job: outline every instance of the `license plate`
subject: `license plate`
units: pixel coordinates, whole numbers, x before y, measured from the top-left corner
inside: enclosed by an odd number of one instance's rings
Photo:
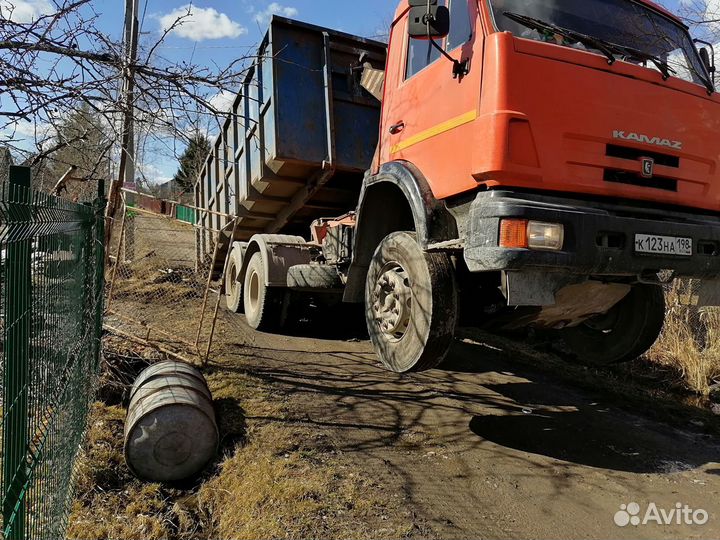
[[[682,256],[691,256],[693,253],[693,242],[691,238],[673,237],[656,235],[636,234],[635,239],[635,251],[638,253],[644,253],[661,255]]]

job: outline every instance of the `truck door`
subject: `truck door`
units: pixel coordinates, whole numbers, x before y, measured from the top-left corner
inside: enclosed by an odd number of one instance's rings
[[[453,64],[426,40],[411,39],[408,35],[408,8],[394,22],[391,36],[381,129],[380,163],[401,160],[412,162],[426,176],[435,196],[440,199],[475,188],[477,184],[471,175],[472,143],[472,126],[478,114],[482,66],[482,49],[484,39],[477,0],[439,0],[441,4],[448,2],[451,15],[451,29],[448,37],[438,42],[455,59],[468,61],[469,73],[463,77],[453,78]]]

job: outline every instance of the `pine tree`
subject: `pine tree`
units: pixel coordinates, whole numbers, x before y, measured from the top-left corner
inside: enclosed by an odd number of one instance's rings
[[[102,179],[109,186],[111,167],[110,153],[113,141],[103,117],[99,117],[87,104],[79,103],[67,117],[57,120],[42,143],[43,151],[27,155],[21,164],[32,168],[32,187],[39,191],[48,192],[67,171],[71,167],[76,167],[71,178],[84,182],[90,195],[94,197],[98,180]],[[48,155],[44,154],[47,148],[52,148]]]
[[[47,164],[47,174],[52,185],[72,166],[78,167],[72,176],[90,181],[102,179],[108,182],[110,178],[110,149],[112,141],[108,133],[109,129],[87,104],[80,103],[75,110],[56,126],[51,145],[58,149],[52,156]]]
[[[189,192],[193,190],[199,175],[207,158],[211,151],[211,144],[207,137],[203,134],[197,133],[191,139],[187,148],[180,158],[180,166],[173,179],[173,184],[177,186],[182,192]]]

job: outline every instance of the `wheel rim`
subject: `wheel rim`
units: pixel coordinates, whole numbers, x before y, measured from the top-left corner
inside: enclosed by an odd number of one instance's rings
[[[249,299],[252,311],[256,311],[259,304],[260,288],[259,277],[257,273],[253,271],[250,276]]]
[[[394,341],[399,341],[406,335],[411,322],[413,298],[410,280],[404,268],[397,263],[388,263],[381,271],[376,281],[372,296],[372,312],[375,323],[380,332],[388,339]]]
[[[231,296],[235,296],[238,291],[239,284],[237,280],[238,276],[237,266],[233,263],[230,267],[230,286]]]

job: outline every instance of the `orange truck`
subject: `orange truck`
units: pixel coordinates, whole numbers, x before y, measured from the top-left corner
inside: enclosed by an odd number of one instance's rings
[[[369,336],[382,364],[397,373],[435,368],[446,356],[458,324],[510,329],[533,327],[555,332],[574,354],[585,361],[604,365],[636,358],[653,345],[661,330],[666,310],[662,285],[681,277],[711,281],[720,275],[720,183],[718,179],[720,102],[714,88],[714,53],[710,45],[697,46],[683,22],[659,6],[645,0],[404,0],[396,11],[388,46],[276,16],[197,185],[197,204],[206,211],[199,216],[198,258],[213,258],[216,277],[224,274],[228,308],[244,312],[251,327],[279,332],[298,304],[363,303]]]

